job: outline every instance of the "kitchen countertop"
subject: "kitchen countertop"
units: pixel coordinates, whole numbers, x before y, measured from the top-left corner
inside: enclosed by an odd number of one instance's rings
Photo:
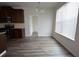
[[[0,34],[5,34],[7,32],[0,32]]]

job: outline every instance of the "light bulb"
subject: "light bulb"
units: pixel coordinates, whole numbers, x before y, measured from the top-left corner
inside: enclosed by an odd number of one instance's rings
[[[36,7],[35,11],[38,12],[38,9]]]
[[[42,9],[39,11],[42,13],[46,12]]]

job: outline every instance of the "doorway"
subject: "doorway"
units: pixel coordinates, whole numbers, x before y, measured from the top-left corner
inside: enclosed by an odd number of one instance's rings
[[[37,31],[38,27],[38,16],[32,16],[32,35],[33,37],[37,37],[38,35],[38,29]]]

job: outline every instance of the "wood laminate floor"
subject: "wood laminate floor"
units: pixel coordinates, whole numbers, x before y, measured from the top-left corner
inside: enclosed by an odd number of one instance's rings
[[[72,55],[64,48],[62,47],[64,46],[62,46],[54,39],[50,37],[37,37],[35,38],[27,38],[14,40],[9,43],[8,44],[7,49],[7,53],[2,57],[73,57],[73,55]]]

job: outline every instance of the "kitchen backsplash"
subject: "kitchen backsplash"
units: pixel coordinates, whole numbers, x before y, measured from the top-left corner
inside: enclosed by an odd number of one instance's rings
[[[12,23],[10,24],[14,24],[14,28],[24,28],[24,23]],[[5,25],[6,24],[8,23],[2,23],[0,24],[0,28],[4,27]]]

